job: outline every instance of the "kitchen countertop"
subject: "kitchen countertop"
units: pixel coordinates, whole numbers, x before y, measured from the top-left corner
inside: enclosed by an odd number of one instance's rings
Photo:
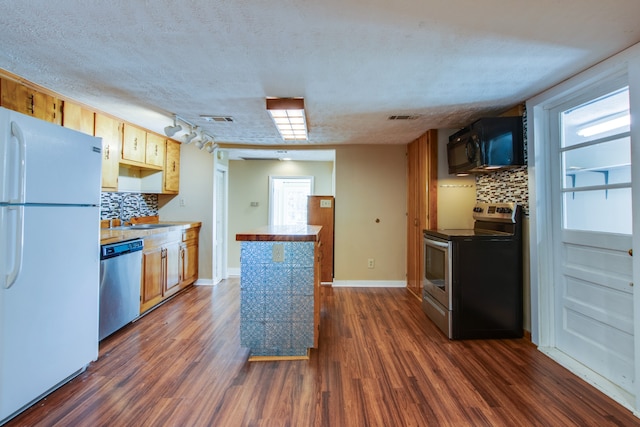
[[[156,234],[164,233],[198,227],[201,227],[201,222],[183,222],[163,221],[158,224],[170,224],[170,226],[155,228],[116,227],[112,228],[101,228],[101,235],[100,244],[106,244],[138,238],[142,238]]]
[[[322,226],[310,225],[297,225],[295,226],[264,226],[253,229],[246,232],[236,234],[236,240],[241,241],[319,241],[319,233]]]

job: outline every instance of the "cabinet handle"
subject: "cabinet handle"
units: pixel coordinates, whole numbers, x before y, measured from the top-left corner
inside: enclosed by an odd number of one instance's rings
[[[34,113],[34,94],[32,94],[29,96],[30,104],[28,107],[29,112],[33,115]]]
[[[158,145],[156,145],[155,148],[155,154],[157,157],[158,153]]]
[[[172,166],[172,171],[175,172],[176,170],[176,163],[177,162],[173,161]]]
[[[137,150],[138,141],[137,137],[134,137],[134,150]]]
[[[105,148],[105,160],[109,160],[110,156],[110,146],[108,143]]]

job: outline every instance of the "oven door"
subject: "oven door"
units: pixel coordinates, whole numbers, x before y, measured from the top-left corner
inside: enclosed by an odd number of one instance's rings
[[[452,310],[452,302],[450,284],[451,286],[451,246],[450,242],[424,236],[424,266],[423,289],[447,310]]]

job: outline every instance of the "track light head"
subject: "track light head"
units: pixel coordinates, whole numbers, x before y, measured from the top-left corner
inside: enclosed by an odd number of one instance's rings
[[[211,144],[206,147],[206,151],[209,153],[213,153],[218,147],[218,146],[215,142],[211,141]]]
[[[174,118],[173,126],[168,126],[164,128],[164,131],[167,137],[173,137],[178,131],[182,130],[182,126],[178,124],[177,123],[177,118],[175,115]]]
[[[192,128],[190,133],[185,135],[184,138],[184,144],[188,144],[192,142],[198,135],[198,133]]]

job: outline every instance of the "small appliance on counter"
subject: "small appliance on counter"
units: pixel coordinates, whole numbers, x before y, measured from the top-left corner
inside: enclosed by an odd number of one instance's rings
[[[498,338],[518,338],[523,336],[523,270],[521,228],[521,207],[514,203],[477,203],[473,210],[474,229],[448,229],[424,230],[424,266],[422,307],[429,318],[451,339]]]

